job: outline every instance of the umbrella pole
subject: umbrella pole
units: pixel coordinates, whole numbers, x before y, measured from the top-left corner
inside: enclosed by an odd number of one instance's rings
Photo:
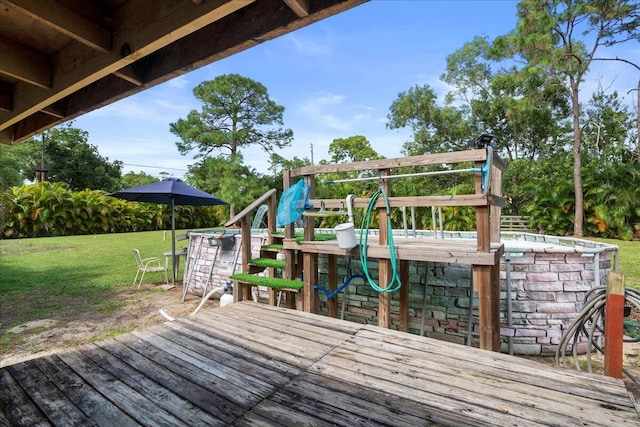
[[[176,255],[175,240],[175,207],[174,200],[172,197],[171,202],[171,210],[172,232],[172,257],[171,255],[172,263],[172,285],[175,286],[175,282],[177,271],[176,273],[175,253]]]

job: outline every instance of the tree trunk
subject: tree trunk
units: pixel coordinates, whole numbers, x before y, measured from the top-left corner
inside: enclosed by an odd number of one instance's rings
[[[637,161],[640,165],[640,78],[638,82],[637,95],[637,104],[636,102],[637,110],[637,143],[636,147]]]
[[[580,119],[580,110],[578,89],[578,85],[576,81],[571,81],[571,97],[572,107],[574,141],[573,145],[574,167],[573,172],[575,201],[574,224],[574,237],[583,237],[584,206],[583,189],[581,175],[581,131],[579,119]]]

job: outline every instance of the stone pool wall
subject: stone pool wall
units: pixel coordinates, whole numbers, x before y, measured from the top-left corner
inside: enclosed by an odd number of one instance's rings
[[[586,292],[598,285],[604,285],[617,250],[615,246],[594,244],[590,242],[561,239],[545,236],[524,234],[516,236],[521,240],[514,242],[505,241],[506,252],[500,263],[502,351],[525,355],[553,355],[564,331],[577,316],[582,308]],[[410,268],[410,332],[457,343],[466,344],[469,338],[470,266],[441,263],[412,262]],[[344,316],[346,320],[377,325],[378,295],[364,280],[354,278],[347,290]],[[478,347],[478,300],[474,298],[471,319],[471,344]],[[394,293],[392,300],[392,328],[398,328],[398,295]],[[326,258],[320,258],[320,283],[326,283]],[[347,262],[339,258],[339,278],[347,277]],[[367,264],[372,277],[377,280],[378,263],[374,260]],[[362,274],[359,261],[353,259],[351,274]],[[509,293],[511,304],[511,322],[508,318],[507,297]],[[509,273],[511,292],[507,291],[507,269]],[[338,298],[338,311],[342,306],[343,293]],[[321,310],[326,313],[326,304],[321,303]],[[321,301],[327,301],[322,294]]]

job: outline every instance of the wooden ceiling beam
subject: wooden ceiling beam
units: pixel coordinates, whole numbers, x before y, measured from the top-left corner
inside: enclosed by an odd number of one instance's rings
[[[108,52],[111,48],[111,32],[72,10],[61,6],[57,1],[27,0],[0,0],[0,4],[10,5],[41,23],[54,29],[80,42],[85,45],[102,52]]]
[[[57,119],[64,119],[65,115],[65,112],[61,109],[57,107],[57,104],[55,104],[50,106],[40,111],[51,116],[52,116]]]
[[[309,15],[310,0],[284,0],[284,1],[298,17],[302,18]]]
[[[59,52],[54,59],[53,79],[51,89],[46,91],[35,87],[22,87],[14,102],[14,110],[9,118],[0,113],[0,130],[13,125],[51,104],[95,82],[197,30],[252,3],[255,0],[210,0],[198,5],[191,2],[163,2],[164,8],[150,8],[145,0],[130,0],[115,12],[113,18],[114,31],[113,36],[114,50],[107,53],[101,53],[74,41]]]
[[[10,76],[18,80],[32,84],[44,88],[49,88],[52,80],[50,58],[45,55],[20,44],[7,40],[0,39],[0,73]]]
[[[116,76],[133,84],[137,86],[142,86],[144,82],[136,73],[133,67],[136,64],[132,64],[132,65],[121,69],[113,73]]]
[[[13,109],[13,90],[12,85],[7,84],[3,83],[0,83],[0,111],[11,112]]]

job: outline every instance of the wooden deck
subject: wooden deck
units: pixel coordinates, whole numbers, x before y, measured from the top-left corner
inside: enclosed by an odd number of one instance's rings
[[[373,326],[367,326],[301,312],[247,302],[204,311],[196,317],[178,320],[85,346],[78,349],[5,367],[0,370],[0,425],[107,425],[112,426],[147,425],[189,425],[226,426],[269,425],[464,426],[536,426],[640,426],[640,418],[621,380],[543,365],[529,360],[430,339]]]

